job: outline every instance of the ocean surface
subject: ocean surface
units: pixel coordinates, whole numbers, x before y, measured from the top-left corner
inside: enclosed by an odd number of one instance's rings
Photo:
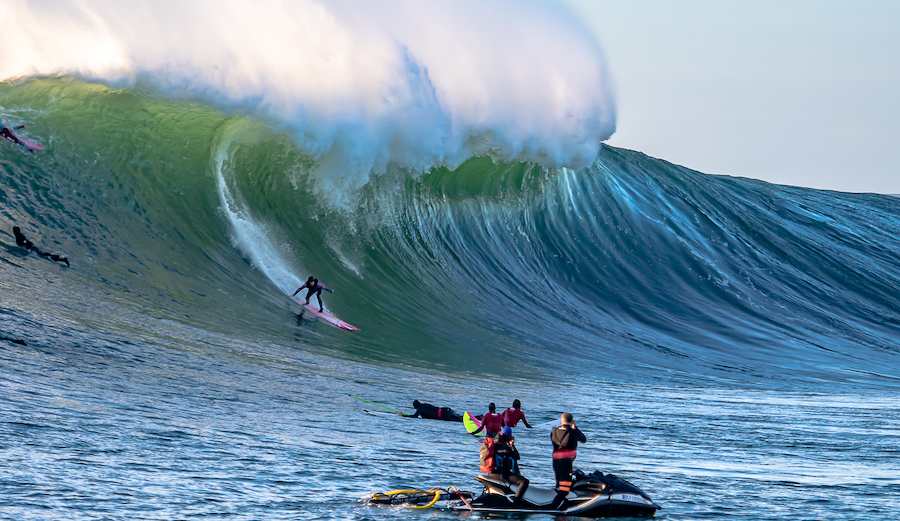
[[[570,410],[588,437],[575,466],[615,473],[638,485],[663,507],[656,517],[671,520],[896,520],[900,511],[900,199],[885,195],[826,192],[698,172],[632,151],[601,145],[579,166],[584,147],[562,155],[573,167],[555,166],[548,152],[492,130],[490,147],[461,146],[462,154],[423,154],[410,136],[382,144],[389,155],[353,150],[352,132],[335,130],[339,158],[318,148],[325,130],[304,134],[260,111],[268,101],[215,102],[194,92],[174,94],[140,77],[123,85],[66,75],[36,75],[0,82],[0,119],[47,149],[34,156],[6,141],[0,142],[0,238],[11,243],[14,224],[42,249],[65,253],[72,267],[0,247],[0,518],[13,520],[244,519],[455,520],[469,516],[449,511],[367,507],[357,500],[377,491],[452,485],[477,491],[478,443],[457,424],[403,418],[351,395],[411,413],[413,399],[481,414],[492,401],[503,409],[519,398],[531,424],[547,422]],[[327,309],[360,329],[350,333],[298,314],[301,308],[287,298],[311,273],[336,291],[323,294]],[[536,485],[553,485],[548,430],[518,428],[523,473]]]

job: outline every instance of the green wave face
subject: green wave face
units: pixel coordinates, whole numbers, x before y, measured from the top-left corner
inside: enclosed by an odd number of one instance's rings
[[[0,110],[6,124],[27,124],[22,133],[48,149],[35,158],[10,145],[1,149],[0,226],[7,232],[15,222],[40,245],[65,251],[73,261],[71,285],[136,312],[255,342],[296,342],[299,348],[450,371],[463,370],[556,377],[576,371],[627,380],[697,373],[743,378],[790,374],[792,378],[840,378],[849,371],[867,371],[892,359],[898,323],[880,319],[900,311],[896,259],[899,209],[894,198],[820,192],[701,174],[632,152],[606,147],[591,167],[576,171],[473,157],[457,167],[415,171],[391,164],[357,187],[322,153],[304,146],[303,138],[238,115],[226,116],[197,102],[164,100],[141,88],[113,89],[62,76],[2,84]],[[286,298],[311,273],[336,292],[323,294],[327,308],[363,331],[346,333],[295,319],[298,308]]]

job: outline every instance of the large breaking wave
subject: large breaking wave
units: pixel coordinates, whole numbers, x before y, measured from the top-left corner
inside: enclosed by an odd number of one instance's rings
[[[49,149],[37,158],[3,147],[0,226],[6,231],[16,222],[41,244],[68,252],[84,291],[146,315],[174,320],[218,334],[284,339],[353,356],[453,369],[553,375],[563,371],[623,380],[712,377],[741,381],[890,381],[898,379],[898,199],[807,190],[703,174],[600,143],[615,130],[615,106],[602,52],[582,25],[557,4],[542,2],[377,3],[141,1],[35,2],[2,5],[4,36],[17,42],[17,52],[0,54],[0,116],[6,124],[28,124],[24,132]],[[338,291],[326,297],[328,307],[364,331],[351,337],[297,325],[286,297],[311,272]]]
[[[474,155],[537,162],[549,167],[590,165],[603,141],[615,131],[615,109],[602,53],[591,34],[561,6],[552,2],[517,1],[444,3],[387,1],[374,3],[265,0],[251,3],[234,0],[212,2],[175,0],[65,2],[38,0],[3,6],[4,36],[15,42],[17,51],[0,55],[0,79],[37,75],[74,74],[119,86],[140,86],[171,99],[197,100],[231,114],[249,115],[291,135],[305,153],[316,160],[312,186],[339,204],[347,203],[347,190],[361,188],[373,174],[384,173],[392,163],[420,173],[437,166],[455,167]]]
[[[166,100],[139,88],[114,89],[65,76],[6,83],[0,93],[5,120],[29,123],[25,131],[48,147],[47,154],[34,158],[9,146],[3,149],[0,229],[20,223],[39,243],[66,250],[84,284],[107,288],[121,306],[224,334],[264,337],[302,335],[303,345],[370,359],[491,372],[554,375],[559,371],[615,380],[722,378],[737,382],[895,381],[898,374],[900,209],[897,198],[776,186],[759,181],[706,175],[633,152],[604,146],[590,166],[580,169],[552,168],[536,163],[473,157],[455,168],[435,167],[424,173],[393,162],[336,206],[318,189],[320,158],[296,143],[294,135],[247,117],[226,116],[201,104]],[[310,272],[338,290],[325,301],[334,312],[363,329],[358,336],[297,325],[285,296]]]

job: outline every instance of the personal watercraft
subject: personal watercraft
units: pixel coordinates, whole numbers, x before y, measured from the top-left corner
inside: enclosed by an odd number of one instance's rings
[[[456,510],[471,510],[477,512],[501,512],[512,513],[537,512],[558,515],[585,517],[652,517],[660,507],[645,493],[636,486],[612,474],[604,474],[598,471],[587,475],[576,469],[573,473],[573,484],[570,491],[565,495],[552,488],[542,488],[529,485],[520,501],[516,501],[515,494],[518,487],[483,474],[474,478],[484,486],[483,494],[469,502],[451,501],[449,507]]]

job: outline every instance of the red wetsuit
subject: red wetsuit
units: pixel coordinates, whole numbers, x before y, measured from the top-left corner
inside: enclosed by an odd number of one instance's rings
[[[506,426],[516,427],[519,421],[523,420],[527,427],[528,423],[523,412],[519,409],[515,409],[510,407],[502,413]]]
[[[482,425],[476,432],[483,430],[490,435],[494,435],[500,432],[505,423],[502,415],[495,412],[489,412],[482,417]]]

